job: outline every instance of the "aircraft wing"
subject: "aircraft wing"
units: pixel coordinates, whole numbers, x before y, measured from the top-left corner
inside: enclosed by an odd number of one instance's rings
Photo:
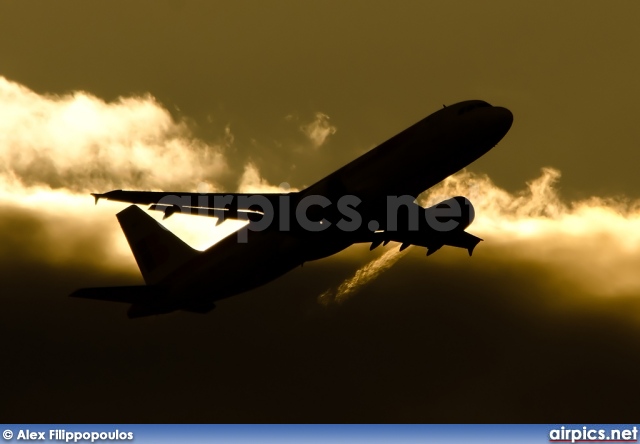
[[[271,203],[275,205],[280,196],[291,195],[292,193],[199,193],[173,192],[135,191],[118,190],[114,190],[106,193],[91,193],[97,203],[99,199],[103,199],[136,204],[163,204],[172,205],[174,200],[178,205],[178,202],[191,202],[188,206],[208,208],[215,208],[215,202],[232,201],[234,202],[226,205],[230,207],[249,210],[249,208],[241,208],[237,205],[256,196],[263,196]]]
[[[293,197],[296,193],[199,193],[113,190],[106,193],[91,193],[97,203],[101,199],[144,205],[150,205],[149,210],[163,211],[166,218],[177,212],[187,212],[191,214],[218,217],[220,221],[227,219],[238,219],[238,212],[250,213],[263,211],[262,203],[267,203],[275,209],[281,196]]]

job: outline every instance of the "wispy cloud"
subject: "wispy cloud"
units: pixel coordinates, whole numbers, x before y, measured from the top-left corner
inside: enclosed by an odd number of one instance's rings
[[[313,121],[299,128],[304,132],[314,145],[317,148],[323,145],[329,136],[335,134],[337,130],[336,126],[331,125],[329,116],[321,112],[317,112]]]
[[[408,250],[399,251],[396,247],[387,251],[379,257],[370,261],[365,265],[358,269],[352,277],[347,279],[335,290],[329,289],[324,292],[318,297],[318,301],[324,305],[327,305],[334,302],[339,303],[343,302],[358,291],[369,282],[375,279],[378,275],[392,267]]]
[[[257,167],[254,163],[250,162],[245,165],[244,171],[241,177],[239,185],[239,191],[246,193],[282,193],[298,191],[296,188],[291,188],[289,184],[285,182],[283,182],[276,186],[270,183],[262,177]]]

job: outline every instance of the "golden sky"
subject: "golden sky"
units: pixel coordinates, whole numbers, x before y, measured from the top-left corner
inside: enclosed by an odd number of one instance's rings
[[[4,286],[0,331],[9,354],[24,359],[8,369],[7,394],[15,422],[86,421],[412,421],[562,421],[624,421],[626,402],[636,394],[640,317],[640,176],[636,173],[640,133],[637,104],[640,100],[637,21],[640,5],[627,0],[604,4],[577,2],[393,2],[195,1],[27,2],[0,1],[0,273]],[[428,204],[460,193],[472,199],[478,217],[468,230],[484,239],[470,260],[462,250],[444,249],[427,259],[419,249],[354,247],[333,258],[309,264],[264,287],[221,303],[214,313],[203,317],[180,314],[128,323],[122,306],[66,299],[68,292],[83,286],[138,284],[141,278],[113,215],[125,205],[106,202],[95,207],[89,194],[118,188],[198,191],[275,191],[283,181],[300,190],[442,106],[471,98],[510,108],[516,118],[510,132],[492,152],[421,197]],[[39,393],[84,392],[128,397],[134,388],[144,395],[116,413],[95,403],[83,410],[71,403],[33,405]],[[212,232],[213,220],[175,215],[165,224],[194,246],[204,247],[233,228],[229,223]],[[67,358],[63,366],[37,366],[26,350]],[[570,404],[549,406],[554,390],[570,393]],[[175,376],[188,383],[185,390],[165,386]],[[178,403],[194,406],[181,414],[164,407]],[[66,375],[80,365],[87,370],[76,380]],[[154,402],[162,384],[167,403]],[[227,381],[224,390],[210,381]]]

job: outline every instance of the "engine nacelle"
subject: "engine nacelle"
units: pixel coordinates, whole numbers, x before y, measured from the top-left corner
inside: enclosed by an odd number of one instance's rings
[[[425,209],[425,218],[430,228],[439,231],[454,231],[466,229],[473,221],[475,217],[475,211],[473,205],[466,197],[461,196],[457,196],[441,202],[431,207]]]

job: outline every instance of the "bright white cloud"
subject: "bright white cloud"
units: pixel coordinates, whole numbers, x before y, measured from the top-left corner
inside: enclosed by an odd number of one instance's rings
[[[61,95],[40,95],[19,84],[0,77],[0,155],[4,161],[0,165],[0,174],[7,180],[17,181],[25,186],[43,185],[75,191],[105,191],[112,188],[193,189],[201,182],[215,181],[225,170],[225,162],[220,148],[206,144],[192,137],[186,124],[174,120],[166,109],[149,96],[122,98],[110,103],[84,92]]]

